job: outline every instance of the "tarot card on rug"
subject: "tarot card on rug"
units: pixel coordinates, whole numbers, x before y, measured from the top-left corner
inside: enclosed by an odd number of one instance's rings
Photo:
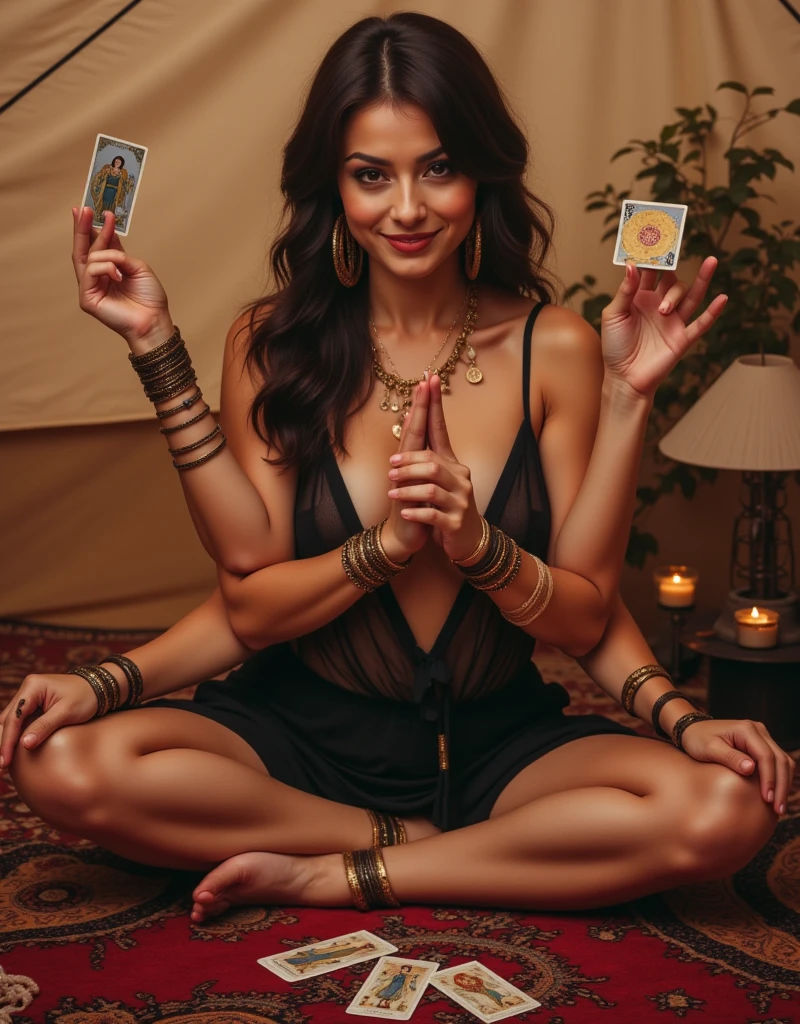
[[[493,1022],[538,1008],[540,1003],[476,961],[437,972],[431,980],[433,986],[485,1022]]]
[[[379,960],[347,1009],[346,1013],[398,1020],[409,1020],[439,964],[432,962],[388,956]]]
[[[620,266],[632,261],[638,268],[651,268],[665,270],[675,270],[679,260],[681,243],[688,209],[687,205],[623,200],[619,227],[615,248],[613,263]]]
[[[123,236],[128,233],[132,213],[147,153],[147,148],[120,139],[98,134],[81,205],[93,208],[93,227],[102,228],[105,212],[111,210],[114,214],[117,235]]]
[[[360,930],[317,943],[307,945],[259,959],[259,964],[288,981],[296,981],[326,973],[382,956],[397,951],[397,947],[366,930]]]

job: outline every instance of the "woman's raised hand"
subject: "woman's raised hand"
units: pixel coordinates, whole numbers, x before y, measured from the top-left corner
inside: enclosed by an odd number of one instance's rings
[[[469,469],[459,463],[452,449],[445,420],[439,376],[433,376],[428,384],[421,384],[429,393],[427,404],[427,444],[400,452],[391,458],[392,468],[389,474],[393,486],[388,495],[401,507],[400,516],[409,522],[433,527],[434,536],[451,559],[466,559],[478,545],[482,534],[481,518],[475,504]]]
[[[115,221],[113,213],[106,211],[103,227],[98,230],[92,227],[93,214],[90,207],[73,209],[74,229],[72,261],[78,285],[80,308],[123,337],[137,354],[166,340],[174,330],[169,313],[167,297],[160,282],[147,264],[126,254],[114,229]]]
[[[408,507],[404,502],[392,501],[390,513],[381,535],[382,543],[387,554],[393,561],[404,561],[423,547],[427,541],[431,532],[429,527],[403,515]],[[408,414],[404,419],[398,452],[390,461],[410,454],[424,450],[426,443],[430,388],[427,381],[422,381],[414,390],[412,405]]]
[[[97,699],[90,685],[77,676],[64,674],[35,674],[26,676],[17,692],[0,715],[0,728],[2,732],[0,742],[0,768],[7,767],[11,763],[15,749],[22,735],[22,742],[26,749],[34,749],[56,730],[66,725],[85,723],[96,715],[98,708]]]
[[[691,345],[709,329],[721,313],[727,300],[725,295],[717,295],[707,309],[694,321],[689,320],[703,300],[717,264],[716,258],[710,257],[703,262],[693,283],[689,286],[677,278],[674,272],[665,271],[656,285],[657,271],[646,269],[640,274],[636,267],[628,264],[624,279],[617,293],[603,312],[601,333],[603,354],[607,375],[627,385],[640,395],[650,397]]]

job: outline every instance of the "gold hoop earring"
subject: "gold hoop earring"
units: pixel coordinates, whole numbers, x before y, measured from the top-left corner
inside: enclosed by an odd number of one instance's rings
[[[472,227],[468,233],[465,240],[465,273],[469,280],[474,281],[478,276],[480,267],[482,248],[482,235],[480,217],[476,217]]]
[[[349,229],[343,212],[336,220],[332,235],[332,242],[333,262],[337,276],[341,284],[346,287],[353,287],[359,280],[363,265],[363,250],[354,239]]]

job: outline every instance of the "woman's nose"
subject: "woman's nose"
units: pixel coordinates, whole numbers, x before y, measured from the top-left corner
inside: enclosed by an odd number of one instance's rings
[[[414,184],[399,184],[396,197],[390,212],[394,220],[406,227],[411,227],[425,219],[427,213],[426,208]]]

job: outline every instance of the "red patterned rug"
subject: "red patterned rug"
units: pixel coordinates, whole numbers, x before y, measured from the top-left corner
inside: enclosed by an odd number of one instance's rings
[[[362,915],[355,911],[260,907],[237,910],[206,926],[193,926],[186,915],[194,876],[139,866],[44,824],[18,798],[6,774],[0,781],[0,962],[7,975],[30,975],[41,991],[27,1008],[7,1020],[20,1024],[303,1024],[347,1020],[344,1010],[373,966],[367,963],[291,985],[256,965],[256,958],[364,927],[396,944],[400,955],[454,965],[476,958],[543,1004],[520,1019],[553,1024],[648,1024],[679,1019],[707,1024],[800,1024],[800,796],[796,791],[773,839],[746,868],[727,880],[676,889],[657,897],[594,913],[549,914],[418,907]],[[57,671],[141,644],[152,634],[58,628],[0,620],[0,695],[3,705],[27,673]],[[565,684],[572,695],[571,713],[597,712],[636,725],[566,657],[550,651],[536,657],[544,676]],[[413,1016],[420,1023],[465,1024],[476,1019],[430,988]],[[702,695],[703,681],[697,678],[686,689]]]

